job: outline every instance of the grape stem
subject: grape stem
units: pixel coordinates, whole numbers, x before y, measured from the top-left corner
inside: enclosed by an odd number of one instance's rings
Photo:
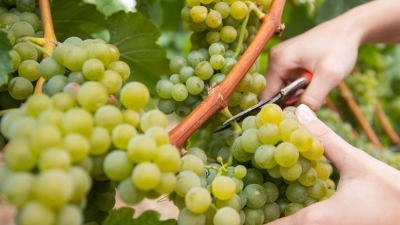
[[[38,45],[42,46],[46,43],[46,39],[44,38],[35,37],[29,36],[24,36],[16,40],[16,43],[23,42],[25,42],[29,41]]]
[[[51,57],[51,53],[44,48],[39,45],[34,43],[30,41],[25,41],[31,44],[35,49],[41,52],[47,56],[47,57]]]
[[[380,150],[384,149],[380,141],[370,125],[367,121],[365,117],[362,113],[353,96],[351,92],[348,88],[346,84],[342,81],[338,86],[340,94],[344,98],[346,103],[349,107],[351,111],[362,128],[365,132],[367,136],[372,143],[375,147],[376,149]]]
[[[211,87],[208,95],[199,106],[194,109],[185,119],[169,132],[170,138],[170,143],[181,149],[188,138],[206,121],[215,113],[227,106],[228,100],[239,83],[243,78],[263,50],[266,44],[278,29],[281,28],[280,23],[283,9],[285,4],[285,0],[274,0],[270,9],[269,13],[261,18],[261,26],[253,41],[249,46],[237,63],[220,85],[216,87]]]
[[[241,27],[240,34],[237,47],[233,56],[232,57],[232,58],[237,59],[237,58],[239,55],[242,48],[242,46],[245,34],[247,24],[249,19],[250,13],[248,13],[245,18],[243,22]]]
[[[242,134],[242,130],[238,123],[236,122],[238,121],[233,121],[229,124],[232,126],[233,130],[239,134]],[[232,117],[232,115],[229,110],[228,107],[224,107],[223,109],[219,111],[226,119],[228,119]]]
[[[51,53],[54,49],[56,46],[57,40],[55,35],[50,6],[49,0],[39,0],[39,6],[41,14],[41,18],[44,35],[44,38],[46,41],[43,46],[44,49]],[[34,93],[41,93],[42,91],[42,87],[45,80],[42,76],[37,80],[35,88]]]
[[[392,143],[398,145],[400,144],[400,138],[397,134],[395,130],[393,128],[387,117],[387,116],[382,108],[381,104],[379,103],[377,103],[375,108],[375,112],[381,124],[383,129],[389,137]]]
[[[261,20],[265,15],[254,3],[250,1],[248,1],[244,2],[248,5],[250,11],[254,12],[258,18],[259,19]]]

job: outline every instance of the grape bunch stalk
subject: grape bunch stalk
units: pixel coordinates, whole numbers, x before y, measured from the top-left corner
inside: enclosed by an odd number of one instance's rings
[[[209,88],[220,84],[235,65],[242,54],[247,48],[254,38],[260,26],[259,15],[263,15],[260,9],[256,7],[256,3],[249,1],[221,1],[186,1],[186,6],[182,9],[181,14],[186,29],[193,32],[190,39],[192,45],[191,50],[187,57],[179,56],[173,57],[170,62],[170,67],[172,74],[160,80],[157,84],[156,89],[159,96],[158,108],[166,114],[170,114],[174,112],[181,117],[185,117],[207,96]],[[228,106],[231,112],[235,114],[252,106],[258,102],[257,96],[264,88],[266,84],[265,77],[259,73],[259,61],[257,60],[236,88],[229,100]]]

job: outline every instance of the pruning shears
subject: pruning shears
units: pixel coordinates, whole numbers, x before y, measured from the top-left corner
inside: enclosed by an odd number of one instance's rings
[[[255,105],[240,113],[230,118],[222,124],[224,125],[213,133],[216,133],[222,131],[231,127],[230,122],[236,120],[238,123],[248,116],[257,114],[261,109],[265,105],[274,103],[281,106],[286,105],[290,105],[294,104],[297,100],[298,96],[295,96],[297,90],[306,88],[312,79],[312,74],[309,72],[305,72],[300,75],[300,77],[279,91],[272,99],[266,100],[261,101]]]

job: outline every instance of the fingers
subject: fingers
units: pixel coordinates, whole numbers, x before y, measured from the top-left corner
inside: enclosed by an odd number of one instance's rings
[[[351,165],[357,160],[356,156],[357,152],[354,147],[349,144],[332,131],[332,130],[316,117],[313,111],[309,107],[304,104],[300,104],[296,110],[296,114],[301,125],[305,127],[317,138],[321,141],[324,146],[325,153],[324,153],[327,158],[333,162],[336,167],[340,170],[347,166]]]

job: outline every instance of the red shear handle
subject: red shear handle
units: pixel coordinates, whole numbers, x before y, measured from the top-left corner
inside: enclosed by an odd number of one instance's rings
[[[295,95],[285,102],[285,103],[282,108],[288,107],[289,106],[293,106],[297,101],[301,95],[304,91],[298,91]],[[311,73],[307,71],[307,72],[302,73],[299,77],[306,77],[309,82],[310,83],[313,77],[312,73]]]

